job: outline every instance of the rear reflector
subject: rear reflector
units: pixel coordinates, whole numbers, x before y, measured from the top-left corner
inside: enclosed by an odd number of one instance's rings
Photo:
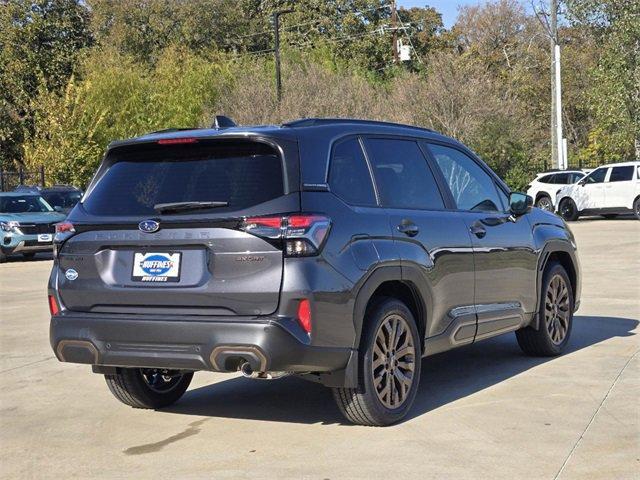
[[[54,296],[50,295],[49,294],[48,299],[49,307],[51,315],[54,316],[58,314],[60,310],[60,309],[56,300]]]
[[[304,299],[299,302],[298,308],[298,313],[297,311],[298,322],[303,329],[307,334],[311,334],[312,324],[310,303],[308,299]]]
[[[163,145],[186,144],[198,143],[196,142],[199,141],[195,138],[189,137],[185,138],[175,138],[161,139],[157,141],[158,144]]]

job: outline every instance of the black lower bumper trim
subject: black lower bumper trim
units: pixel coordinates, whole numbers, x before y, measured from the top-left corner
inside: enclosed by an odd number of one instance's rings
[[[345,367],[351,352],[351,348],[321,347],[305,343],[291,326],[293,322],[282,319],[258,320],[253,321],[226,319],[218,321],[187,321],[160,319],[142,319],[132,317],[73,313],[67,313],[51,318],[50,335],[51,345],[59,360],[69,362],[108,366],[224,371],[235,370],[240,362],[248,361],[254,371],[323,372],[336,371]]]

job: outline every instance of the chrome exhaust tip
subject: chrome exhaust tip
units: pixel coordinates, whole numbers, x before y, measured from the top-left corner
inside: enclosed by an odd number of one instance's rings
[[[240,365],[239,369],[243,377],[247,378],[263,380],[272,380],[280,378],[291,375],[291,372],[266,372],[268,371],[257,372],[253,370],[249,362],[245,362]]]

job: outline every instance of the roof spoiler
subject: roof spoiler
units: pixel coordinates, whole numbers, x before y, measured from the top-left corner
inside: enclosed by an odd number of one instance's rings
[[[220,115],[216,115],[213,120],[212,126],[211,127],[215,129],[222,129],[229,128],[237,126],[233,120],[226,116]]]

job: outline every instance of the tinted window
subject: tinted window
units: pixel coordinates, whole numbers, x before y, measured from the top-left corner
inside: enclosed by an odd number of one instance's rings
[[[448,184],[458,208],[462,210],[485,211],[501,211],[500,202],[493,179],[472,159],[457,149],[431,144],[429,146]]]
[[[586,177],[586,183],[600,183],[604,182],[605,176],[606,178],[607,168],[601,168],[596,170]]]
[[[370,174],[360,143],[357,139],[353,138],[339,143],[334,148],[331,161],[329,175],[329,182],[331,191],[348,203],[355,205],[376,205],[374,190]]]
[[[553,183],[554,175],[552,174],[550,175],[546,175],[541,177],[539,181],[539,182],[544,183]]]
[[[382,205],[394,208],[437,209],[444,209],[444,204],[433,175],[421,150],[416,142],[404,140],[378,139],[367,139],[367,149],[372,163]]]
[[[9,196],[0,196],[0,213],[40,213],[53,211],[52,207],[41,197],[36,195],[32,195],[16,196],[13,195]]]
[[[47,192],[42,195],[48,203],[54,207],[67,208],[71,208],[82,198],[82,193],[77,191],[62,191],[58,192]]]
[[[252,142],[222,142],[217,144],[204,144],[181,146],[148,146],[144,149],[121,154],[96,185],[83,203],[86,210],[92,214],[122,216],[155,215],[154,204],[196,201],[217,201],[228,202],[228,207],[216,208],[215,213],[243,209],[283,196],[283,180],[281,160],[272,148],[266,145]]]
[[[570,175],[567,173],[560,173],[555,175],[554,182],[556,184],[568,184],[569,182]]]
[[[574,174],[570,174],[570,183],[575,183],[585,176],[581,173],[572,173]]]
[[[624,166],[620,167],[613,167],[612,170],[609,181],[612,182],[624,181],[628,181],[632,180],[635,168],[634,166]]]

